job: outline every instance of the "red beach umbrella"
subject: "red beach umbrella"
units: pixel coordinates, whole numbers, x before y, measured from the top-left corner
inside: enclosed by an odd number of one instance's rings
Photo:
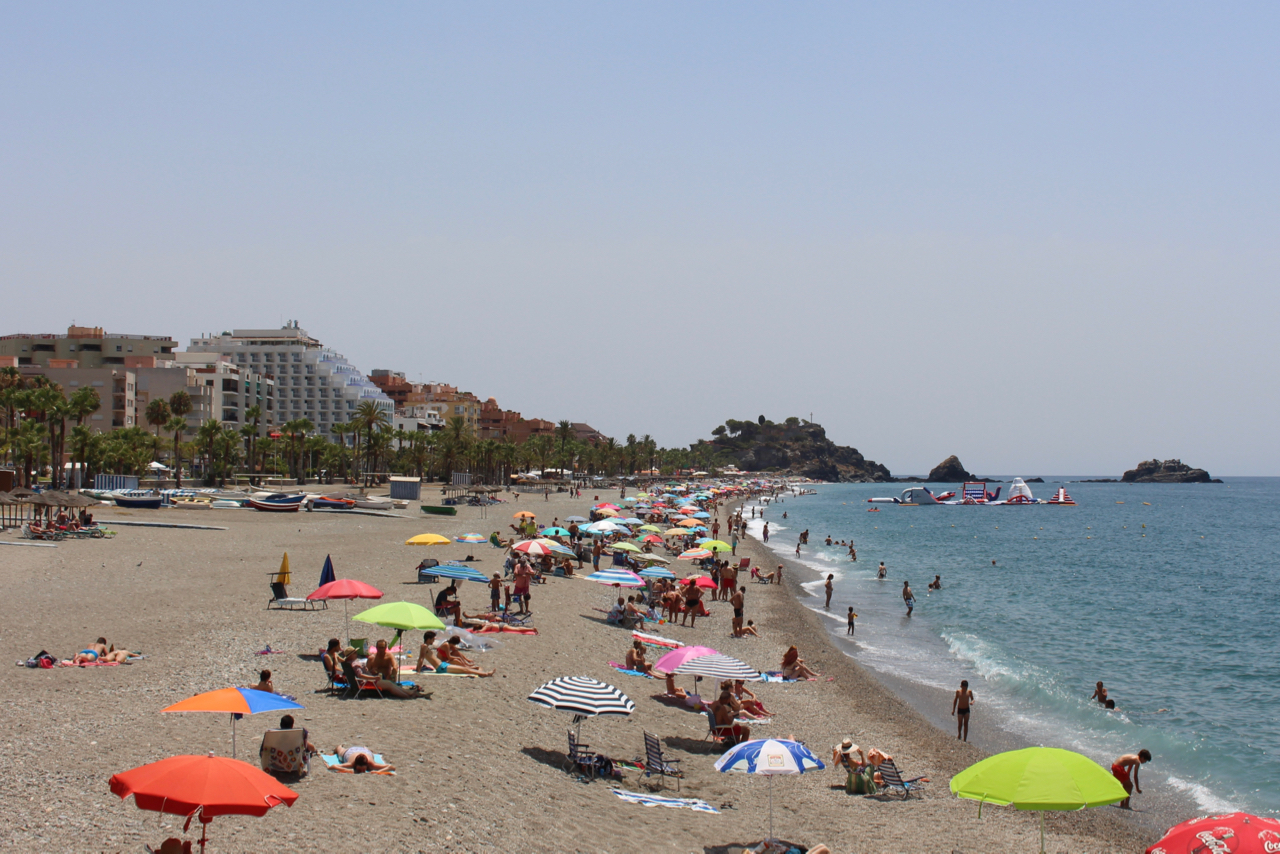
[[[182,755],[169,758],[114,775],[110,779],[110,791],[124,799],[132,794],[139,809],[187,816],[186,830],[197,813],[203,826],[200,844],[202,851],[207,841],[207,824],[218,815],[244,815],[263,816],[270,809],[281,804],[290,806],[299,798],[297,794],[266,773],[242,761],[210,755],[206,756]]]
[[[1271,854],[1280,850],[1280,821],[1240,812],[1199,818],[1187,821],[1170,828],[1162,839],[1147,850],[1146,854],[1191,854],[1195,852],[1222,852],[1232,854]]]
[[[354,599],[379,599],[383,597],[383,592],[365,583],[350,579],[339,579],[323,585],[305,597],[309,600],[344,600],[344,626],[348,625],[348,601]]]
[[[716,589],[716,584],[709,576],[703,575],[697,575],[683,579],[681,583],[688,584],[696,584],[698,587],[706,589]]]

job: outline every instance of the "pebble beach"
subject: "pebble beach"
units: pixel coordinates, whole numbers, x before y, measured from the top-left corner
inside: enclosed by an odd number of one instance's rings
[[[11,761],[0,782],[6,821],[0,823],[0,848],[17,851],[136,851],[182,833],[182,818],[140,810],[108,791],[110,775],[176,754],[232,754],[231,726],[226,714],[161,714],[159,709],[203,691],[255,684],[259,669],[271,669],[275,687],[306,707],[294,715],[318,747],[365,744],[397,766],[394,777],[327,773],[319,762],[293,788],[299,799],[262,817],[218,816],[209,827],[210,851],[395,851],[738,852],[767,834],[766,782],[755,776],[717,773],[705,715],[656,700],[663,682],[619,673],[608,662],[624,660],[631,632],[604,622],[613,589],[579,578],[552,578],[533,589],[534,636],[499,634],[494,650],[471,654],[493,679],[416,675],[423,698],[344,700],[329,693],[318,655],[329,637],[391,638],[391,630],[344,621],[341,601],[319,611],[267,610],[270,577],[287,551],[292,569],[291,595],[304,596],[316,587],[326,555],[340,577],[362,580],[384,591],[382,602],[409,601],[430,606],[437,587],[417,584],[415,566],[424,557],[455,561],[472,554],[481,573],[502,572],[503,551],[486,544],[409,547],[403,541],[416,534],[509,533],[514,511],[533,511],[541,524],[578,514],[618,493],[582,494],[523,495],[518,503],[459,508],[457,517],[412,517],[416,504],[392,518],[321,513],[272,514],[241,510],[131,511],[101,507],[99,520],[184,522],[225,527],[226,531],[117,526],[114,539],[59,542],[56,548],[3,548],[0,632],[10,661],[3,674],[4,741]],[[753,727],[753,737],[796,738],[824,760],[845,737],[892,754],[903,773],[931,778],[919,797],[846,795],[843,774],[831,769],[777,779],[774,788],[775,835],[808,846],[824,843],[836,852],[1006,852],[1039,850],[1039,815],[966,802],[949,794],[948,779],[985,755],[935,727],[830,643],[820,618],[798,602],[800,573],[788,570],[783,585],[746,583],[746,615],[761,630],[758,638],[731,638],[729,603],[707,602],[713,614],[690,629],[668,624],[646,629],[681,642],[709,646],[762,670],[776,670],[786,647],[795,644],[820,681],[751,686],[775,718]],[[618,799],[610,788],[649,794],[658,782],[630,769],[620,782],[585,781],[563,769],[570,716],[532,705],[525,697],[549,678],[591,675],[624,691],[637,705],[632,716],[588,719],[581,732],[591,749],[617,759],[644,758],[643,732],[655,733],[685,773],[678,795],[710,803],[720,814],[635,805]],[[1047,814],[1045,849],[1054,852],[1141,852],[1155,838],[1118,809]],[[147,656],[133,665],[31,669],[12,665],[43,650],[64,659],[99,636]],[[237,757],[256,765],[260,737],[279,720],[268,712],[237,723]],[[462,584],[463,610],[480,611],[489,601],[481,584]],[[768,567],[778,560],[750,538],[736,552]],[[421,636],[406,632],[406,646],[415,653]],[[350,614],[374,603],[356,601]]]

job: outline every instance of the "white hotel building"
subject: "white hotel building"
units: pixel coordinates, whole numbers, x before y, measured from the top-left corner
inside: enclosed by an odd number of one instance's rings
[[[192,339],[188,352],[222,354],[242,368],[274,378],[276,402],[276,425],[302,418],[310,419],[318,434],[333,438],[329,427],[353,420],[360,403],[371,401],[390,416],[394,415],[394,402],[341,355],[327,348],[292,321],[280,330],[237,329],[232,332]]]

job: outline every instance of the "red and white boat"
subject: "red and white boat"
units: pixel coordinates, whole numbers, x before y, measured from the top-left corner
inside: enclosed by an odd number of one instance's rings
[[[247,505],[256,510],[267,512],[298,512],[306,498],[306,494],[289,495],[281,494],[259,497],[255,496],[247,499]]]

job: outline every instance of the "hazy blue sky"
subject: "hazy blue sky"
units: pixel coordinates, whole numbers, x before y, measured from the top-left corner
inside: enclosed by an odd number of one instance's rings
[[[694,440],[728,417],[805,415],[897,473],[922,472],[952,452],[980,473],[1116,473],[1149,456],[1179,456],[1216,474],[1280,474],[1276,391],[1280,200],[1277,4],[359,4],[4,4],[0,38],[0,333],[63,331],[72,320],[126,333],[192,335],[293,319],[359,365],[459,385],[531,416],[589,421],[609,434],[649,433],[668,446]]]

